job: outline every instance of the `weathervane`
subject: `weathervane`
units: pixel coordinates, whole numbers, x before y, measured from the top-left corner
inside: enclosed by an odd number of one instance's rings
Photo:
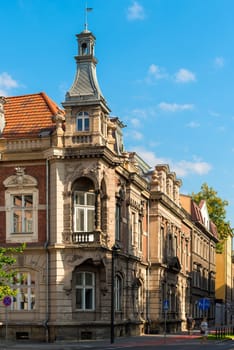
[[[88,12],[90,12],[94,9],[87,6],[87,2],[86,1],[85,14],[85,31],[88,31]]]

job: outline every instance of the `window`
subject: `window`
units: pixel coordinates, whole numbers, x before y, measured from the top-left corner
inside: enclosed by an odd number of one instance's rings
[[[88,310],[94,310],[94,302],[95,282],[95,277],[94,273],[88,272],[80,272],[76,273],[76,302],[76,309],[85,311]]]
[[[116,240],[120,240],[121,223],[121,207],[119,203],[116,203],[116,209],[115,222],[116,220],[115,227],[115,238]]]
[[[74,231],[77,232],[91,232],[94,230],[95,208],[95,193],[89,192],[79,191],[75,191],[74,196]]]
[[[141,251],[142,251],[142,241],[143,231],[142,222],[142,218],[139,218],[138,223],[138,250]]]
[[[10,176],[3,181],[3,183],[6,189],[5,193],[6,227],[6,239],[7,243],[37,242],[38,238],[38,221],[39,199],[38,184],[35,178],[25,173],[25,169],[17,166],[15,175]],[[19,188],[19,183],[20,185],[20,191]]]
[[[12,214],[11,221],[12,227],[11,232],[14,233],[29,233],[33,231],[33,196],[30,194],[24,195],[19,194],[15,195],[12,195],[11,198],[12,205],[11,208],[11,216]]]
[[[12,288],[16,290],[17,292],[16,296],[13,299],[13,301],[11,305],[11,309],[20,311],[21,310],[26,311],[30,311],[35,309],[35,273],[33,272],[20,272],[13,278]]]
[[[76,120],[77,124],[77,131],[83,132],[88,131],[89,131],[90,126],[89,123],[89,114],[86,112],[80,112],[78,115]]]
[[[122,281],[121,277],[117,275],[115,278],[115,310],[117,311],[121,311],[122,299]]]

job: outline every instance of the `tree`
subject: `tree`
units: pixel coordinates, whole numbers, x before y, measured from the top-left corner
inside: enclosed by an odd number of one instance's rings
[[[25,245],[23,245],[19,247],[10,248],[6,248],[0,247],[0,300],[4,298],[4,296],[14,296],[16,295],[16,291],[10,287],[10,283],[16,274],[18,272],[10,267],[16,262],[15,254],[22,253],[25,247]]]
[[[228,201],[222,199],[218,196],[216,191],[211,187],[210,187],[205,183],[201,185],[201,190],[197,193],[192,193],[192,199],[199,205],[200,201],[205,199],[207,206],[209,216],[212,222],[216,225],[218,233],[219,242],[216,247],[217,253],[221,253],[223,250],[223,244],[225,240],[230,234],[233,235],[234,230],[231,226],[230,222],[226,220],[226,209],[224,208],[228,206]]]

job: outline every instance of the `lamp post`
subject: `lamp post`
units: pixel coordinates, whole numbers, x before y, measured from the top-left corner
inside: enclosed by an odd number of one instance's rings
[[[112,248],[112,252],[111,271],[111,315],[110,340],[111,344],[114,343],[114,337],[115,339],[114,331],[115,313],[115,259],[116,255],[119,250],[119,246],[117,244],[113,244],[115,245]]]

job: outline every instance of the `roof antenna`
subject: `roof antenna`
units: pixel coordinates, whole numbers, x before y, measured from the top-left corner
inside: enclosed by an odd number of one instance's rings
[[[88,31],[88,12],[90,12],[94,9],[87,6],[87,2],[86,1],[85,14],[85,31]]]

